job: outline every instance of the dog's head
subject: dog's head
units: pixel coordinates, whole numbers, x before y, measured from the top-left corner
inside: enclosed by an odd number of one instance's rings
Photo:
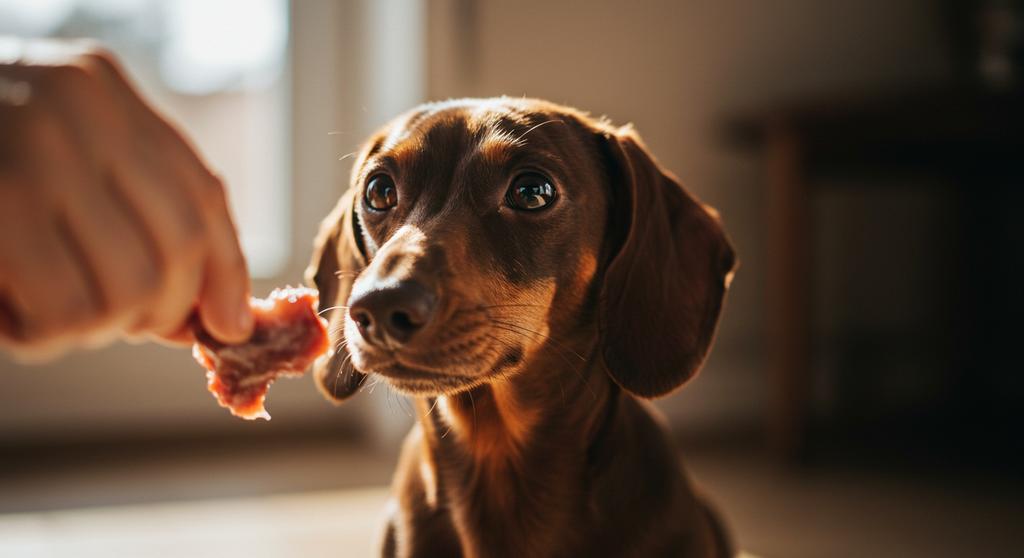
[[[315,376],[324,393],[338,401],[352,394],[371,372],[381,375],[402,392],[425,395],[455,392],[499,378],[509,378],[547,352],[564,350],[559,340],[587,331],[599,336],[600,355],[612,380],[634,395],[649,397],[665,394],[689,379],[699,368],[709,348],[734,261],[733,252],[714,212],[701,205],[655,162],[631,127],[617,128],[572,109],[537,100],[500,98],[426,104],[396,119],[368,141],[355,164],[350,188],[322,225],[307,277],[320,290],[321,310],[330,321],[334,351],[316,363]]]

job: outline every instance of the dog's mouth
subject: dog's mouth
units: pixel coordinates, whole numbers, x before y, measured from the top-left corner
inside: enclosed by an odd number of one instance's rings
[[[353,367],[363,373],[379,375],[399,391],[412,395],[442,395],[465,390],[500,376],[513,373],[522,362],[527,348],[514,332],[490,326],[488,320],[477,317],[470,327],[451,324],[439,329],[445,333],[422,341],[414,346],[386,349],[368,343],[361,338],[357,327],[347,318],[344,332]]]
[[[482,354],[474,358],[455,362],[445,368],[428,368],[408,361],[409,356],[403,353],[383,353],[371,348],[367,350],[350,344],[349,349],[351,353],[354,367],[365,374],[375,374],[384,378],[387,382],[398,390],[413,395],[438,395],[460,391],[473,387],[511,370],[522,358],[522,349],[517,347],[502,353],[496,353],[493,347],[481,347],[478,352]]]
[[[389,384],[399,391],[412,395],[437,395],[459,391],[470,388],[481,382],[482,378],[449,375],[403,364],[395,360],[386,363],[374,365],[372,369],[365,370],[364,373],[376,374],[383,377]]]

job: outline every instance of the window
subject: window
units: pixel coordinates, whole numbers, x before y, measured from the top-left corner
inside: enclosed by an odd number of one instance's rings
[[[117,54],[147,97],[186,131],[211,166],[224,177],[252,276],[259,278],[275,277],[288,262],[291,248],[290,135],[287,58],[288,40],[288,4],[286,0],[0,0],[0,33],[25,37],[94,37]]]

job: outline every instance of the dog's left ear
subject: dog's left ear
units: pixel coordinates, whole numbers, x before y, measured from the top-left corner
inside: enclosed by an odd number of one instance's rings
[[[708,353],[735,261],[734,252],[714,210],[703,206],[654,160],[632,127],[603,132],[608,152],[612,199],[612,227],[618,249],[607,266],[601,291],[599,313],[605,365],[615,382],[634,395],[649,398],[668,394],[696,374]]]
[[[329,330],[340,335],[344,328],[345,307],[352,285],[360,271],[366,267],[366,256],[355,206],[357,188],[350,188],[341,198],[338,204],[323,221],[314,243],[314,254],[305,272],[306,283],[315,286],[319,292],[319,311],[329,324]],[[339,403],[350,396],[365,382],[366,376],[354,369],[344,344],[331,338],[332,350],[317,360],[313,367],[314,378],[319,389],[329,399]]]

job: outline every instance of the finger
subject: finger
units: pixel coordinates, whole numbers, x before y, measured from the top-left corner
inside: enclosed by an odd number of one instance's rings
[[[203,287],[199,302],[199,317],[206,330],[220,341],[228,343],[244,341],[251,335],[253,320],[249,303],[250,289],[248,271],[244,256],[239,245],[237,233],[227,203],[226,193],[220,181],[208,174],[203,178],[196,179],[192,184],[205,180],[205,185],[199,187],[204,198],[201,203],[209,242]]]
[[[89,341],[93,346],[111,339],[111,333],[119,331],[136,319],[140,308],[144,308],[159,286],[158,263],[151,238],[133,208],[112,185],[110,175],[98,169],[95,163],[85,161],[66,144],[57,142],[54,155],[65,164],[44,166],[39,171],[48,187],[48,192],[65,216],[67,225],[93,280],[97,299],[102,311],[99,322]]]
[[[227,204],[222,184],[211,173],[187,138],[139,97],[113,58],[99,52],[93,54],[90,60],[108,79],[104,81],[116,94],[125,98],[125,108],[135,114],[145,137],[150,137],[147,170],[163,165],[166,170],[159,175],[165,180],[150,183],[171,190],[174,195],[164,194],[192,208],[189,217],[196,216],[203,233],[202,246],[206,259],[202,266],[189,264],[190,269],[201,268],[202,290],[198,300],[200,320],[210,333],[224,342],[241,341],[251,335],[252,319],[248,304],[249,286],[247,270]],[[173,300],[180,302],[188,289],[197,280],[195,275],[181,277],[172,269],[166,275],[176,295]],[[140,209],[142,215],[148,215],[158,208]],[[157,317],[157,321],[170,324],[174,319]],[[170,176],[181,177],[176,182],[167,181]],[[175,306],[173,302],[168,302],[168,307]],[[175,314],[168,310],[167,316]]]
[[[102,275],[104,294],[125,335],[162,334],[176,330],[196,305],[201,281],[201,265],[206,243],[201,209],[190,198],[181,178],[182,173],[175,161],[175,137],[164,128],[163,120],[141,101],[120,71],[116,60],[103,51],[92,51],[83,56],[82,64],[105,87],[110,99],[120,99],[120,111],[127,116],[134,132],[130,135],[114,134],[109,137],[115,144],[99,157],[99,163],[106,166],[111,195],[98,200],[84,210],[97,215],[112,215],[118,225],[109,227],[93,222],[91,247],[101,247],[113,231],[119,230],[133,239],[125,254],[113,254],[98,248],[91,251],[99,267],[110,270]],[[122,256],[113,268],[106,267]],[[140,299],[145,299],[145,305],[140,308]]]
[[[185,175],[182,184],[185,192],[200,212],[206,234],[207,254],[203,287],[199,302],[199,315],[202,325],[216,338],[227,343],[245,340],[251,335],[252,319],[249,303],[250,286],[247,267],[227,201],[226,191],[223,184],[207,167],[185,137],[164,120],[161,125],[173,139],[173,153],[176,159],[176,167]]]
[[[197,304],[202,280],[201,257],[191,257],[186,261],[171,266],[163,279],[163,286],[158,295],[147,310],[142,313],[132,328],[133,332],[150,334],[158,337],[171,336],[180,330]]]
[[[14,335],[26,341],[41,341],[67,333],[97,318],[98,306],[92,284],[77,248],[67,233],[67,224],[46,197],[38,194],[42,189],[33,181],[22,176],[0,177],[0,281],[4,288],[7,323],[9,327],[18,326]]]
[[[187,191],[182,185],[184,181],[173,160],[169,157],[163,161],[164,170],[149,182],[151,188],[160,189],[163,195],[175,199],[180,211],[186,213],[188,222],[183,228],[194,228],[196,232],[179,229],[179,234],[158,230],[156,224],[150,222],[149,229],[160,256],[161,268],[160,283],[156,295],[144,311],[139,314],[136,321],[127,331],[131,334],[146,334],[159,337],[172,334],[180,329],[197,304],[202,280],[202,265],[209,241],[206,228],[202,223],[201,209],[189,198]],[[140,219],[143,223],[147,222],[147,217],[141,214]],[[181,235],[195,235],[195,238],[188,238]],[[148,170],[160,168],[153,164]],[[130,186],[124,185],[122,191]]]
[[[199,209],[188,199],[176,178],[178,174],[164,161],[153,159],[146,161],[143,156],[119,162],[120,166],[114,168],[114,188],[131,209],[152,243],[152,252],[155,256],[159,278],[155,289],[156,297],[152,302],[149,314],[156,316],[153,324],[142,323],[141,327],[159,326],[172,319],[168,316],[185,316],[195,302],[198,294],[199,279],[188,279],[195,275],[205,253],[206,235]]]
[[[195,343],[194,325],[191,320],[186,320],[177,331],[155,336],[156,340],[161,343],[173,346],[186,346]]]
[[[116,207],[96,162],[88,157],[86,146],[104,145],[105,141],[84,141],[83,128],[75,123],[75,115],[82,116],[88,104],[73,107],[58,102],[44,110],[35,112],[26,140],[32,147],[23,159],[22,165],[34,179],[33,192],[27,194],[47,218],[55,221],[63,243],[75,258],[80,274],[87,279],[96,310],[76,341],[93,347],[114,339],[129,305],[140,306],[146,289],[136,286],[153,276],[151,257],[146,249],[138,250],[142,240],[132,229],[127,212]],[[76,102],[84,102],[92,89],[78,83]],[[73,72],[58,74],[76,76],[68,85],[80,82],[82,75]]]
[[[131,208],[111,186],[105,184],[88,192],[80,191],[71,197],[71,202],[66,209],[68,222],[73,230],[93,273],[104,309],[110,320],[120,322],[132,317],[154,295],[159,284],[158,261],[154,253],[153,243],[140,219]]]
[[[74,343],[82,339],[99,316],[99,305],[95,299],[92,283],[78,250],[68,238],[65,227],[60,224],[45,226],[34,224],[29,228],[25,226],[19,242],[4,246],[12,264],[10,286],[11,300],[20,328],[18,336],[26,346],[45,346]]]
[[[13,339],[19,328],[18,317],[9,295],[5,289],[0,289],[0,338]]]
[[[21,332],[20,313],[10,290],[10,284],[13,280],[10,274],[14,267],[14,255],[11,251],[15,248],[10,245],[20,232],[16,221],[18,210],[26,201],[16,187],[12,178],[0,175],[0,342],[5,346],[11,346]]]

